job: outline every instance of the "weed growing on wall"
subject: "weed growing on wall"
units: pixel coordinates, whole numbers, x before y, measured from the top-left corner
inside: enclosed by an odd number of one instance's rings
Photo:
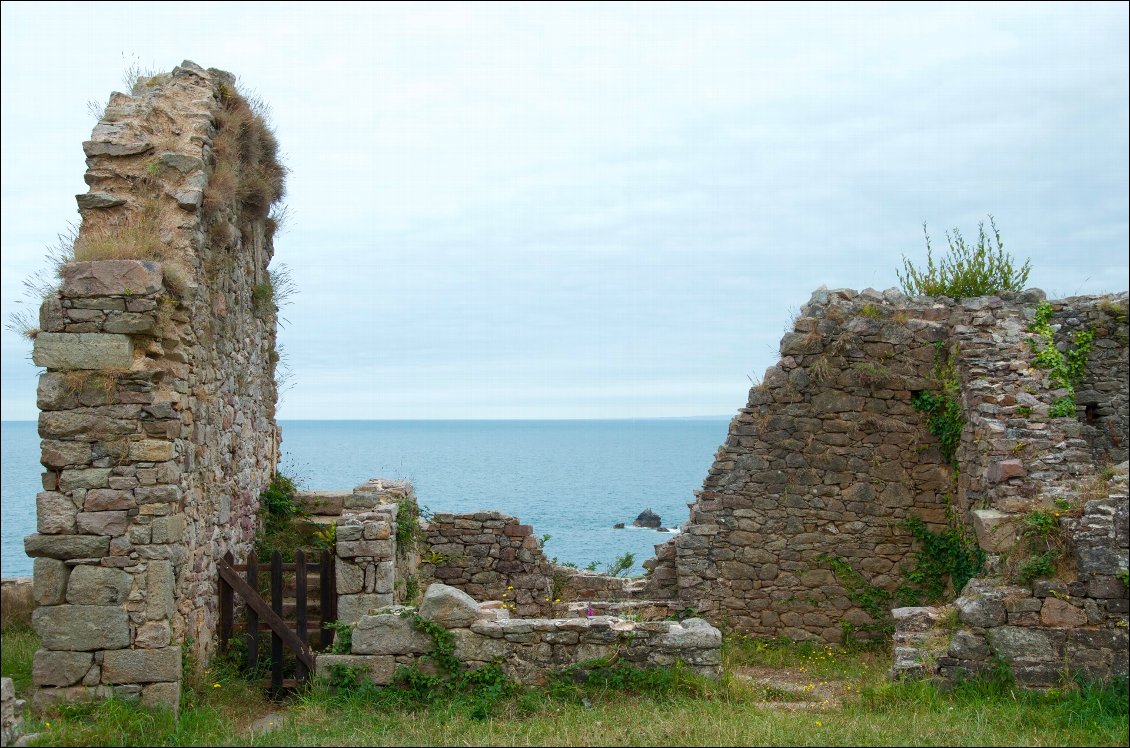
[[[911,403],[914,408],[926,414],[928,430],[939,440],[939,446],[943,456],[953,467],[957,467],[956,455],[964,425],[964,418],[960,398],[960,389],[953,358],[940,341],[936,344],[935,363],[935,377],[941,387],[941,392],[924,391],[912,393]]]
[[[890,613],[892,606],[892,595],[890,591],[869,583],[847,560],[828,554],[822,554],[815,559],[815,564],[831,570],[851,601],[866,613],[872,620],[852,628],[886,638],[893,633],[894,628]]]
[[[903,256],[903,272],[896,272],[904,292],[911,296],[944,296],[957,299],[1023,290],[1031,269],[1030,259],[1017,269],[1012,255],[1003,252],[1003,242],[993,216],[989,215],[992,237],[984,230],[984,222],[979,223],[977,245],[968,245],[959,229],[945,233],[950,252],[935,264],[930,237],[923,225],[927,248],[927,261],[925,267],[918,269],[907,257]]]
[[[1067,394],[1057,400],[1048,411],[1051,418],[1076,417],[1075,390],[1086,374],[1087,359],[1095,334],[1093,329],[1077,331],[1072,335],[1072,345],[1064,351],[1060,351],[1055,342],[1055,330],[1051,323],[1054,312],[1052,305],[1042,301],[1036,308],[1034,323],[1028,329],[1037,336],[1028,340],[1034,355],[1034,366],[1048,371],[1049,382],[1052,388],[1066,390]]]
[[[949,527],[939,532],[930,531],[919,517],[909,517],[903,525],[920,544],[914,552],[914,567],[907,572],[907,579],[914,587],[904,587],[900,592],[902,599],[916,598],[917,602],[935,603],[941,600],[949,589],[958,594],[968,581],[979,574],[983,569],[986,557],[976,542],[957,522],[951,513]]]

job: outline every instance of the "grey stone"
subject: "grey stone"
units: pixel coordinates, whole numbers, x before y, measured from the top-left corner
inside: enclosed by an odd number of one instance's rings
[[[67,534],[75,532],[77,510],[70,498],[61,493],[49,491],[37,493],[36,499],[37,519],[37,528],[39,533],[48,534]]]
[[[36,604],[40,606],[56,605],[64,602],[68,575],[68,567],[60,560],[48,558],[35,558],[33,568],[33,598]]]
[[[154,334],[156,327],[156,319],[154,315],[134,312],[111,312],[102,326],[102,330],[107,333],[138,334]]]
[[[43,440],[41,444],[41,463],[47,468],[62,468],[88,465],[91,460],[91,445],[85,442],[69,441]]]
[[[76,685],[81,681],[91,667],[93,656],[90,652],[52,651],[41,649],[35,652],[33,662],[33,683],[38,686],[65,687]]]
[[[375,540],[345,541],[337,540],[337,555],[343,558],[368,557],[382,559],[390,559],[393,555],[393,545],[391,540]]]
[[[114,684],[164,682],[180,680],[181,674],[181,648],[176,646],[157,649],[122,649],[105,652],[102,664],[102,679],[104,683]]]
[[[69,469],[61,471],[60,480],[60,490],[67,492],[73,492],[79,489],[99,489],[107,486],[111,468],[83,468],[81,469]]]
[[[428,653],[432,648],[431,638],[415,629],[411,618],[395,614],[362,615],[355,628],[352,637],[352,654],[400,655]]]
[[[37,533],[24,538],[25,554],[34,558],[43,557],[64,560],[80,558],[99,558],[108,555],[110,538],[106,536],[72,535],[43,535]]]
[[[1004,624],[1007,619],[1007,612],[1004,602],[1004,595],[998,590],[989,586],[973,586],[977,580],[973,580],[967,586],[961,597],[955,602],[961,621],[967,625],[982,628],[997,626]]]
[[[1010,662],[1019,661],[1061,661],[1063,654],[1063,638],[1047,630],[1023,627],[1001,626],[987,630],[987,636],[994,651],[1001,657]]]
[[[318,677],[327,678],[331,676],[336,665],[352,668],[361,668],[371,681],[377,685],[387,685],[392,682],[397,663],[394,657],[390,655],[359,655],[317,654],[315,662],[315,672]]]
[[[128,598],[132,585],[131,576],[126,572],[116,569],[99,566],[82,565],[76,567],[71,571],[67,587],[67,602],[73,605],[100,606],[121,604]]]
[[[335,565],[336,583],[336,590],[338,594],[349,595],[362,592],[364,583],[364,570],[355,564],[346,562],[339,562]]]
[[[142,688],[140,701],[142,705],[151,708],[165,708],[170,710],[176,715],[179,711],[181,695],[181,684],[179,680],[172,682],[160,682],[147,684]]]
[[[136,508],[136,502],[132,491],[127,489],[91,489],[85,495],[83,505],[84,510],[88,512],[98,512],[118,510],[128,510]]]
[[[136,155],[154,149],[150,143],[143,141],[139,141],[124,143],[116,143],[102,140],[96,141],[83,141],[84,152],[87,157],[104,156],[116,157]]]
[[[200,158],[176,152],[166,152],[158,155],[158,162],[163,166],[172,168],[184,174],[199,170],[203,170],[204,164]]]
[[[127,525],[127,516],[125,511],[104,511],[100,512],[85,512],[77,514],[77,527],[79,532],[96,535],[117,536],[123,535],[126,531]]]
[[[81,297],[150,295],[161,291],[163,286],[163,276],[161,264],[153,261],[128,259],[68,263],[61,268],[63,282],[60,293],[64,298]]]
[[[151,620],[172,619],[174,607],[174,585],[175,581],[173,569],[171,562],[164,560],[153,560],[149,562],[147,573],[147,588],[146,619]]]
[[[176,453],[174,442],[159,440],[142,440],[130,443],[128,453],[128,459],[137,462],[161,462],[173,459]]]
[[[126,611],[119,606],[64,605],[37,608],[33,614],[33,625],[40,638],[42,648],[52,650],[85,651],[123,648],[129,646],[130,640],[128,617]]]
[[[680,648],[720,648],[722,639],[720,631],[702,618],[689,618],[678,623],[672,622],[667,633],[658,637],[657,642],[660,646]]]
[[[460,589],[440,583],[433,583],[426,590],[419,608],[420,616],[447,628],[464,628],[469,626],[480,617],[479,602]]]
[[[968,631],[959,631],[954,636],[949,645],[948,654],[952,657],[969,660],[979,660],[987,658],[991,652],[984,637]]]
[[[996,553],[1008,551],[1016,543],[1020,516],[1006,513],[993,509],[972,510],[974,528],[979,546],[987,552]]]
[[[128,369],[132,363],[133,357],[132,341],[128,336],[122,335],[89,332],[85,333],[41,333],[34,338],[33,361],[37,366],[60,370]]]
[[[148,622],[140,626],[134,641],[135,647],[150,649],[167,647],[171,640],[171,629],[168,621],[162,620]]]
[[[390,605],[394,602],[392,594],[383,594],[369,593],[367,594],[341,595],[338,602],[338,620],[351,623],[356,622],[371,610]]]
[[[89,193],[75,195],[79,210],[109,208],[124,204],[126,199],[108,193],[98,192],[87,192]]]

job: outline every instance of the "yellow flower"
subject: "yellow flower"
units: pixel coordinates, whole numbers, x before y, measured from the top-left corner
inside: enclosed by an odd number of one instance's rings
[[[45,722],[45,726],[48,730],[52,729],[52,726],[50,722],[48,721],[49,722]]]
[[[559,598],[557,598],[553,601],[556,603],[560,603],[561,601],[561,599]]]
[[[511,585],[508,585],[507,588],[507,590],[512,590],[515,588]]]
[[[219,683],[214,683],[213,686],[213,688],[221,688],[221,684]]]
[[[815,724],[818,727],[822,727],[822,722],[820,721],[816,721]]]

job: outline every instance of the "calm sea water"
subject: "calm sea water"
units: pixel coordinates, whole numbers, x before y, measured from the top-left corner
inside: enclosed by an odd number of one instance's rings
[[[585,421],[283,421],[282,469],[308,489],[347,490],[375,476],[413,480],[420,503],[433,511],[468,512],[496,508],[533,525],[536,535],[550,534],[545,553],[582,566],[594,560],[602,567],[627,551],[636,555],[634,573],[642,573],[639,563],[653,555],[653,545],[672,536],[643,528],[611,529],[615,522],[629,523],[646,507],[659,513],[665,526],[674,527],[687,518],[687,508],[712,463],[714,452],[725,439],[727,422],[724,418]],[[35,422],[2,422],[2,564],[2,576],[30,575],[32,561],[23,554],[22,538],[35,530],[35,496],[40,484],[39,443]]]

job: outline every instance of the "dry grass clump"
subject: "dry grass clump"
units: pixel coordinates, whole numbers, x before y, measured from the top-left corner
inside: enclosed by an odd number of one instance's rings
[[[205,195],[206,211],[213,215],[224,207],[231,205],[245,218],[263,220],[268,218],[271,207],[284,196],[286,171],[280,160],[278,141],[267,120],[268,110],[262,102],[253,97],[249,100],[229,85],[221,83],[218,88],[221,106],[216,118],[217,134],[212,144],[215,164]]]
[[[124,213],[101,225],[87,226],[74,238],[69,257],[63,262],[129,259],[159,261],[163,267],[165,285],[176,297],[183,297],[191,283],[192,273],[183,257],[163,239],[160,220],[160,206],[157,199],[151,197],[139,209]]]

